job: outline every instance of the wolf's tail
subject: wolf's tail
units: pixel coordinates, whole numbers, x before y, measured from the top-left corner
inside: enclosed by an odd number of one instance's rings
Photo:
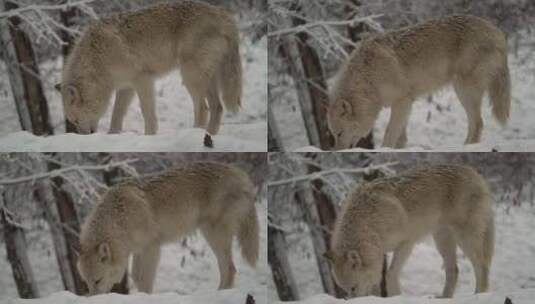
[[[502,63],[497,71],[494,75],[490,83],[489,92],[489,96],[492,108],[493,115],[497,119],[500,124],[505,125],[509,117],[510,112],[511,96],[511,84],[509,70],[507,61],[507,57],[504,53]]]
[[[237,113],[241,107],[242,87],[242,68],[241,59],[239,51],[239,40],[237,33],[228,38],[229,46],[228,52],[218,72],[218,80],[223,102],[227,111]]]
[[[238,232],[237,238],[241,248],[241,252],[247,263],[253,267],[255,267],[259,254],[259,226],[257,217],[256,208],[253,203],[250,207],[248,212],[245,217],[241,222]]]

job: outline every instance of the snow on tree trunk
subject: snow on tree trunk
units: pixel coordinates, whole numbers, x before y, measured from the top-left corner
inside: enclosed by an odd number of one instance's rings
[[[21,298],[37,298],[39,295],[37,287],[29,261],[27,253],[27,249],[24,231],[22,227],[17,224],[13,214],[8,211],[9,205],[5,201],[4,192],[0,198],[0,221],[2,224],[4,235],[4,239],[8,260],[11,266],[13,275],[17,288],[19,294]]]
[[[324,237],[324,229],[328,229],[322,225],[322,224],[318,210],[314,202],[315,200],[312,189],[309,184],[304,184],[299,187],[295,195],[295,199],[303,214],[305,222],[307,223],[312,240],[316,260],[322,283],[323,288],[325,292],[332,295],[336,295],[335,283],[333,282],[330,269],[330,266],[327,260],[323,255],[328,250],[328,245]]]
[[[75,293],[82,296],[88,292],[87,286],[78,273],[76,265],[78,256],[79,240],[80,224],[74,202],[71,196],[66,189],[63,188],[64,181],[61,176],[52,177],[53,193],[60,220],[63,230],[63,234],[66,242],[67,256],[68,261],[74,282]],[[49,161],[48,166],[48,171],[56,170],[61,167],[57,164]]]
[[[37,135],[48,135],[53,133],[49,120],[49,116],[48,107],[40,79],[38,66],[35,57],[31,41],[28,36],[20,27],[22,20],[17,16],[0,19],[0,48],[5,52],[3,57],[6,64],[14,99],[19,117],[21,128]],[[7,11],[19,7],[15,3],[4,0],[0,0],[0,11]]]
[[[268,227],[268,263],[269,263],[279,299],[283,301],[294,301],[299,299],[297,287],[289,263],[288,259],[287,246],[283,230],[275,227],[271,223],[271,218]]]

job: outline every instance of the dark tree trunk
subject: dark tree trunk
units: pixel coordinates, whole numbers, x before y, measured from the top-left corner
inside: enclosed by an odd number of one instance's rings
[[[311,181],[314,200],[321,226],[323,227],[323,237],[328,250],[331,243],[331,236],[335,223],[337,214],[337,210],[335,205],[326,194],[322,192],[323,186],[324,185],[323,181],[318,179]],[[334,284],[335,296],[342,299],[346,294],[344,290],[339,287],[338,285]],[[308,167],[308,174],[321,171],[321,169],[311,163]],[[307,153],[306,157],[311,159],[314,162],[318,162],[318,153]]]
[[[22,129],[31,132],[36,135],[49,135],[53,133],[52,127],[49,121],[49,112],[40,77],[38,65],[35,56],[30,38],[20,27],[22,21],[18,16],[8,18],[8,22],[3,21],[0,27],[0,46],[3,51],[4,57],[7,67],[13,95]],[[0,0],[0,10],[6,11],[18,8],[18,5],[10,1]]]
[[[273,114],[272,109],[270,105],[268,105],[268,151],[273,152],[279,152],[283,151],[282,141],[280,133]]]
[[[329,101],[327,92],[328,90],[323,71],[320,59],[316,51],[309,43],[310,36],[305,32],[301,32],[296,35],[302,65],[305,73],[304,77],[307,81],[306,86],[308,88],[312,106],[312,114],[315,119],[320,143],[320,148],[324,150],[330,150],[334,144],[334,140],[329,130],[327,123],[327,112]],[[307,22],[292,16],[292,25],[298,26]],[[297,7],[298,12],[301,7]]]
[[[69,7],[68,9],[60,11],[60,16],[61,22],[65,27],[69,28],[76,24],[74,19],[80,15],[78,8],[74,7]],[[59,33],[62,40],[63,40],[64,44],[62,47],[63,60],[65,65],[68,56],[75,42],[75,38],[69,32],[62,29]],[[69,120],[65,118],[65,129],[66,133],[77,133],[77,128]],[[64,0],[63,3],[67,3],[67,0]]]
[[[4,208],[4,197],[2,193],[0,208],[0,219],[3,229],[4,235],[4,239],[8,260],[11,266],[13,275],[17,288],[19,294],[21,298],[38,298],[39,295],[29,260],[27,254],[27,249],[24,231],[23,229],[15,224],[15,220],[11,214]]]
[[[80,223],[75,205],[73,199],[66,189],[63,188],[64,181],[62,177],[58,176],[52,178],[53,191],[60,220],[62,227],[67,249],[67,256],[74,282],[75,290],[76,294],[81,295],[87,294],[88,290],[87,286],[80,276],[76,267],[80,245],[79,243]],[[48,167],[49,171],[55,170],[61,167],[55,163],[49,162]]]
[[[287,245],[285,239],[284,233],[283,231],[268,224],[268,260],[272,273],[278,296],[281,301],[295,301],[299,299],[298,291],[292,274],[288,259],[287,250]]]

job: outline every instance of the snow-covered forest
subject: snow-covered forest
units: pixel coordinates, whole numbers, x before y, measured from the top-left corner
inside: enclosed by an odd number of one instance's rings
[[[423,164],[466,164],[477,170],[489,184],[492,195],[496,231],[494,255],[491,267],[489,293],[474,295],[475,281],[472,266],[461,250],[457,250],[459,278],[453,300],[431,300],[440,294],[445,280],[441,258],[430,236],[417,244],[402,271],[400,278],[402,296],[384,299],[370,297],[355,299],[349,303],[506,303],[505,298],[509,297],[513,303],[531,303],[535,290],[535,239],[531,236],[535,225],[535,180],[534,175],[535,155],[528,153],[317,153],[274,153],[269,155],[268,210],[268,259],[275,280],[269,284],[268,297],[270,301],[301,301],[305,303],[338,303],[335,298],[345,297],[345,293],[334,284],[329,264],[323,255],[328,247],[335,218],[339,212],[341,200],[360,183],[384,176],[391,176]]]
[[[483,103],[482,116],[484,124],[481,143],[463,146],[467,130],[467,120],[466,115],[452,88],[447,87],[414,102],[407,129],[408,137],[407,150],[414,151],[432,150],[439,151],[531,151],[535,146],[535,132],[531,118],[535,113],[534,101],[535,37],[534,31],[535,17],[535,2],[526,0],[501,1],[497,0],[468,1],[464,0],[443,1],[439,0],[336,0],[332,1],[314,0],[272,0],[269,19],[269,61],[270,127],[269,146],[270,151],[308,151],[331,150],[332,142],[326,119],[327,97],[339,69],[360,40],[382,32],[453,14],[470,14],[488,19],[507,34],[509,51],[508,58],[512,87],[511,114],[507,125],[502,128],[493,118],[485,96]],[[372,133],[357,145],[361,149],[380,148],[390,113],[390,107],[381,111]]]
[[[180,1],[148,0],[45,0],[41,1],[23,0],[1,0],[0,5],[0,25],[3,43],[0,50],[0,151],[14,152],[23,151],[154,151],[265,151],[267,134],[267,44],[265,19],[268,4],[263,0],[247,0],[204,1],[229,9],[237,20],[240,33],[240,49],[244,83],[243,88],[242,107],[238,114],[224,113],[220,132],[213,138],[214,148],[210,149],[203,146],[204,131],[193,127],[193,104],[177,70],[156,81],[156,111],[159,122],[159,133],[154,136],[143,136],[144,121],[136,95],[126,116],[122,134],[108,134],[112,111],[110,106],[99,124],[97,133],[86,136],[75,134],[76,128],[66,121],[60,92],[54,90],[54,85],[61,82],[61,73],[64,62],[76,40],[89,23],[114,13],[137,10],[160,3]]]
[[[266,303],[266,286],[271,279],[267,265],[266,248],[267,201],[265,187],[267,166],[265,153],[80,153],[13,153],[0,155],[0,233],[0,303],[10,303],[17,298],[40,298],[40,303],[170,303],[251,303]],[[154,296],[138,293],[132,281],[130,270],[121,284],[117,284],[112,291],[116,293],[135,294],[129,298],[111,294],[88,298],[75,296],[87,294],[87,290],[76,269],[78,236],[81,224],[90,210],[109,187],[128,179],[154,175],[173,166],[194,161],[214,161],[233,164],[247,172],[256,187],[257,193],[255,202],[260,229],[260,257],[255,270],[247,265],[239,253],[239,246],[234,241],[233,251],[237,272],[234,290],[216,292],[219,281],[218,266],[214,255],[201,234],[196,234],[181,241],[164,246],[155,281]]]

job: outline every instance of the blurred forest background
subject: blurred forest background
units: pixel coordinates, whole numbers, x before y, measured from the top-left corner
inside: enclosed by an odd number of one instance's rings
[[[455,14],[470,14],[488,19],[507,34],[510,47],[510,66],[513,76],[513,116],[517,116],[515,109],[522,109],[517,103],[532,101],[533,95],[524,96],[524,87],[519,85],[519,80],[524,82],[526,87],[533,87],[535,37],[533,33],[535,22],[535,1],[527,0],[451,0],[447,1],[439,0],[271,0],[268,20],[269,36],[269,80],[268,84],[270,104],[269,111],[269,151],[293,150],[306,146],[313,146],[329,151],[333,143],[327,126],[326,111],[328,100],[328,90],[338,69],[361,40],[374,34],[411,25],[434,18]],[[408,130],[412,137],[427,145],[430,141],[435,145],[450,143],[459,147],[466,128],[459,129],[457,137],[452,138],[443,136],[447,131],[421,130],[439,123],[444,128],[444,121],[459,120],[462,125],[466,119],[461,109],[452,116],[451,104],[458,101],[448,102],[442,100],[451,96],[428,96],[425,108],[416,110],[420,116],[413,124],[418,126],[417,134],[410,126]],[[360,142],[358,147],[371,148],[378,145],[382,133],[371,134]],[[510,130],[502,132],[504,138],[518,137],[518,133],[534,136],[532,130]],[[385,117],[380,116],[376,128],[384,130]],[[522,125],[517,118],[514,127],[521,128],[527,126],[528,117],[523,117],[526,121]],[[518,115],[532,109],[526,106]],[[501,130],[496,126],[492,125],[492,130]],[[526,81],[526,74],[531,75]]]
[[[267,167],[265,153],[54,153],[43,154],[33,153],[0,154],[0,281],[0,299],[6,297],[36,298],[61,290],[67,290],[79,295],[87,293],[87,287],[78,274],[76,267],[78,240],[80,225],[87,214],[97,202],[106,189],[129,178],[137,178],[162,172],[174,165],[195,161],[213,161],[234,164],[247,172],[257,187],[257,202],[261,231],[265,231],[265,187]],[[156,292],[171,291],[181,294],[189,294],[199,289],[214,290],[218,279],[216,262],[204,239],[194,235],[182,241],[167,246],[173,253],[164,253],[160,262],[160,268],[155,286]],[[265,257],[261,257],[256,271],[247,268],[244,263],[238,261],[237,266],[239,270],[237,288],[246,281],[245,292],[265,297],[265,288],[262,284],[266,265]],[[122,283],[115,286],[113,292],[128,294],[130,289],[126,275]],[[261,241],[265,243],[265,237],[261,236]]]
[[[494,200],[496,231],[495,255],[491,269],[491,291],[509,292],[523,288],[535,288],[535,239],[531,237],[535,224],[535,154],[531,153],[271,153],[269,157],[268,208],[268,257],[273,277],[268,293],[269,300],[292,300],[305,299],[313,295],[325,293],[338,297],[344,297],[344,292],[336,286],[331,275],[330,266],[323,256],[330,243],[331,232],[342,201],[348,192],[362,182],[395,174],[420,165],[441,163],[470,165],[478,171],[489,183]],[[442,261],[431,238],[426,238],[422,243],[417,245],[402,272],[401,279],[402,293],[414,296],[428,296],[440,292],[444,279]],[[472,294],[474,286],[473,271],[468,261],[459,251],[459,281],[456,294]]]
[[[0,0],[0,75],[9,77],[0,77],[0,109],[2,109],[0,129],[0,134],[16,130],[24,130],[37,135],[49,135],[66,132],[76,133],[76,128],[67,121],[58,121],[56,111],[62,111],[61,104],[54,102],[58,97],[53,86],[60,81],[61,61],[67,57],[76,40],[87,24],[101,17],[115,13],[135,10],[163,3],[181,2],[178,0]],[[239,21],[240,32],[250,44],[258,41],[268,33],[265,21],[267,11],[267,0],[205,0],[205,2],[224,7],[234,12]],[[254,56],[242,46],[242,50],[249,61],[255,60]],[[11,113],[16,106],[16,115]],[[159,92],[159,98],[163,93]]]

